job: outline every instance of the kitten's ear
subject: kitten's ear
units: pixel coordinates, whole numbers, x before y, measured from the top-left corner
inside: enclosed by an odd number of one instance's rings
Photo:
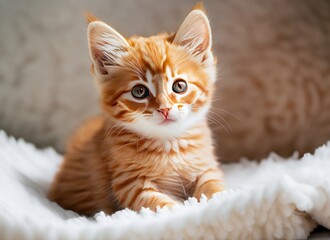
[[[108,70],[110,66],[120,66],[122,57],[127,54],[127,50],[129,45],[125,38],[121,35],[115,30],[103,22],[99,21],[91,21],[88,26],[88,38],[89,50],[92,61],[94,66],[94,70],[101,75],[107,75],[109,74]]]
[[[182,46],[186,48],[191,54],[195,56],[200,57],[201,61],[203,60],[204,56],[209,54],[211,51],[212,39],[210,26],[209,21],[207,17],[203,11],[199,9],[195,9],[190,12],[181,25],[178,30],[173,41],[174,44]]]

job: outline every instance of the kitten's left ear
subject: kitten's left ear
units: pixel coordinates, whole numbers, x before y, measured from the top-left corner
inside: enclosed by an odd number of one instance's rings
[[[203,11],[199,9],[195,9],[190,12],[182,24],[177,32],[173,41],[174,44],[182,46],[186,48],[192,55],[198,57],[202,62],[206,56],[211,54],[211,49],[212,41],[211,30],[208,18]]]

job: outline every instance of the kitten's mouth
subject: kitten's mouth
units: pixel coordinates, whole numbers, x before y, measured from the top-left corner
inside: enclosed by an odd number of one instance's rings
[[[171,123],[175,122],[175,120],[169,119],[165,118],[167,119],[164,119],[161,123],[160,121],[159,125],[167,125]]]

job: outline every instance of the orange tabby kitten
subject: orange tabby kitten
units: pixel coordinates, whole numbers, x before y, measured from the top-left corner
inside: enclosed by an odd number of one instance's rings
[[[65,208],[88,216],[102,210],[110,214],[119,209],[128,208],[135,210],[145,207],[155,210],[157,206],[169,207],[192,196],[199,198],[203,194],[209,197],[223,189],[222,176],[214,152],[211,133],[206,120],[206,114],[210,106],[215,80],[215,61],[211,51],[211,34],[209,22],[201,8],[195,8],[186,18],[176,34],[152,36],[148,38],[136,37],[126,39],[102,21],[91,19],[88,28],[88,37],[90,53],[92,61],[92,72],[99,86],[104,116],[90,120],[75,134],[69,145],[65,159],[50,189],[49,198]]]

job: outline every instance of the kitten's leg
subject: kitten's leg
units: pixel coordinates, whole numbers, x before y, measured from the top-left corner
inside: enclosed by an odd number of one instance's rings
[[[195,198],[200,199],[201,195],[204,194],[208,199],[211,198],[213,194],[219,192],[223,191],[224,188],[223,183],[223,176],[222,172],[218,169],[216,169],[212,168],[207,170],[201,174],[198,178],[196,182],[195,189],[193,195]]]
[[[156,190],[152,188],[147,188],[149,189],[141,189],[141,193],[140,193],[131,207],[132,209],[137,210],[141,209],[143,207],[147,207],[154,211],[156,210],[157,206],[161,207],[162,208],[166,206],[166,207],[170,208],[176,203],[171,197]]]
[[[169,196],[157,190],[157,188],[151,187],[142,186],[138,184],[132,189],[132,188],[127,192],[123,194],[118,194],[117,192],[117,198],[123,207],[127,207],[135,211],[139,211],[142,207],[149,208],[154,211],[156,210],[157,206],[161,207],[162,208],[166,206],[167,207],[171,208],[176,202]]]

